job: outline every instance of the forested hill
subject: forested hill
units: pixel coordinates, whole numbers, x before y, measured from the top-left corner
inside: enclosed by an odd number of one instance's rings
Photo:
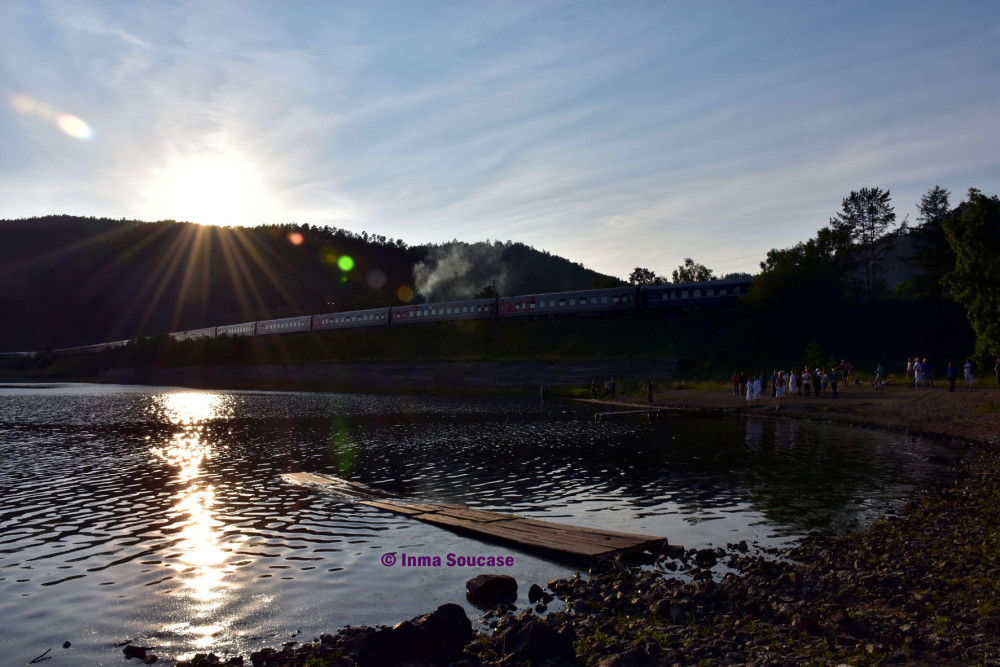
[[[325,227],[303,225],[221,228],[171,221],[147,222],[63,216],[0,221],[0,351],[33,350],[90,343],[243,321],[401,304],[406,301],[470,298],[495,281],[499,294],[571,290],[618,283],[613,279],[566,260],[512,241],[408,247],[401,241]]]

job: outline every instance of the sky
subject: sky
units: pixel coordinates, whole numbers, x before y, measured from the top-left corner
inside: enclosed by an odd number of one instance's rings
[[[920,198],[936,184],[949,189],[955,206],[973,186],[990,195],[1000,193],[1000,2],[993,0],[604,1],[494,0],[185,1],[5,0],[0,6],[0,219],[56,214],[230,225],[302,223],[399,238],[411,245],[512,239],[624,279],[639,265],[666,277],[689,256],[720,274],[757,271],[768,250],[807,241],[835,215],[852,190],[875,186],[890,191],[898,219],[916,225]]]

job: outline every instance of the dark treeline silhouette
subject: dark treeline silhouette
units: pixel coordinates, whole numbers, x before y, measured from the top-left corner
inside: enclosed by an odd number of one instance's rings
[[[936,186],[919,203],[918,226],[896,225],[889,193],[878,188],[862,188],[843,200],[843,211],[811,239],[790,248],[770,250],[751,289],[748,304],[767,338],[775,340],[801,357],[810,356],[823,363],[849,353],[862,352],[868,361],[891,359],[892,370],[898,370],[899,360],[916,355],[935,357],[940,364],[974,357],[981,368],[992,368],[991,359],[1000,354],[1000,268],[1000,201],[971,188],[966,201],[951,209],[948,191]],[[885,278],[890,274],[898,277],[891,283]]]
[[[253,227],[213,227],[169,220],[154,222],[60,215],[0,221],[0,351],[40,350],[262,319],[396,305],[408,298],[419,301],[425,298],[415,283],[414,268],[423,265],[425,279],[432,275],[436,257],[457,255],[450,245],[409,247],[400,240],[328,227],[288,224]],[[520,243],[486,244],[503,252],[498,267],[506,266],[518,286],[529,285],[540,291],[588,288],[601,280],[616,280],[587,270],[579,265]],[[484,275],[460,293],[449,292],[448,298],[471,298],[489,284]]]

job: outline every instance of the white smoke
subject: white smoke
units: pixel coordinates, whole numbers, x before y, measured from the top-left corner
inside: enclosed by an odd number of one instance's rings
[[[473,298],[485,287],[495,282],[497,291],[502,294],[506,276],[506,269],[502,258],[503,244],[453,242],[448,244],[431,248],[429,257],[414,266],[414,284],[417,291],[428,301],[443,301]]]

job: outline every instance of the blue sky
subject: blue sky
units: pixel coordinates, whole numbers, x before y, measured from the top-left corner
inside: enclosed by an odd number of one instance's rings
[[[936,184],[948,188],[956,205],[970,187],[1000,193],[1000,3],[995,0],[589,2],[517,1],[282,2],[132,2],[8,0],[0,5],[0,111],[0,219],[62,213],[148,220],[172,219],[215,224],[310,223],[401,238],[411,244],[491,240],[517,240],[624,279],[638,265],[666,276],[688,256],[720,273],[755,270],[767,250],[807,240],[834,215],[851,190],[875,186],[891,190],[898,217],[915,221],[918,199]]]

